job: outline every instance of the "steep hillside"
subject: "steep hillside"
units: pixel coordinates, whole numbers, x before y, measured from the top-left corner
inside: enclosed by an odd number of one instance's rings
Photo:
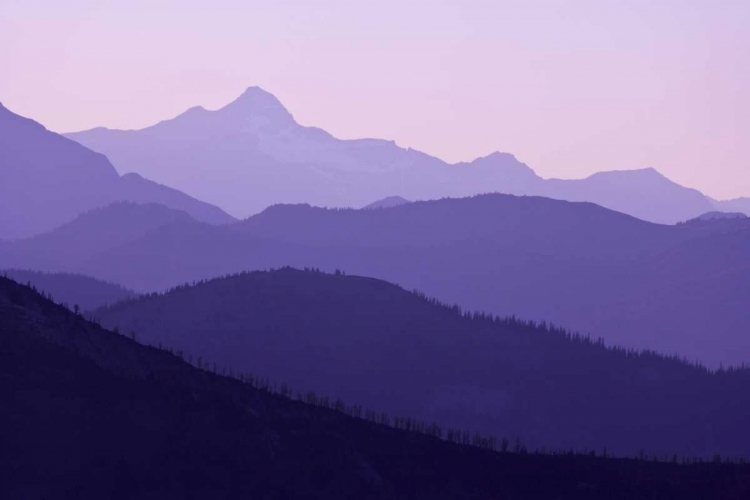
[[[163,498],[360,498],[383,499],[412,498],[553,498],[566,499],[699,498],[735,499],[747,496],[750,471],[747,466],[716,462],[685,465],[567,455],[553,456],[492,451],[449,442],[418,432],[398,429],[259,390],[247,384],[197,369],[167,352],[143,346],[93,324],[8,279],[0,278],[0,392],[3,396],[0,424],[0,466],[3,471],[0,494],[4,498],[148,499]]]
[[[64,303],[72,308],[77,305],[80,309],[85,311],[134,297],[135,293],[118,285],[98,280],[82,275],[67,273],[47,273],[35,271],[16,269],[5,269],[0,271],[0,275],[10,278],[19,283],[30,285],[46,296],[50,296],[59,303]]]
[[[285,382],[303,391],[311,390],[399,414],[411,415],[447,426],[467,426],[473,431],[507,436],[538,447],[610,450],[616,453],[635,454],[642,450],[662,454],[739,455],[750,451],[750,441],[741,437],[744,423],[750,416],[750,399],[743,388],[750,380],[750,370],[714,373],[674,359],[616,349],[559,330],[459,311],[376,279],[283,269],[278,271],[243,274],[178,288],[164,295],[150,295],[97,310],[94,314],[104,325],[135,333],[143,342],[175,346],[195,359]]]

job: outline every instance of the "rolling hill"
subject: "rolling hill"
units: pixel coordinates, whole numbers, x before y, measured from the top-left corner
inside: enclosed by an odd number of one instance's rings
[[[741,455],[750,450],[750,440],[740,439],[742,424],[750,415],[750,398],[742,388],[750,379],[750,370],[711,373],[702,368],[657,355],[614,349],[561,330],[473,313],[465,313],[377,279],[283,269],[230,276],[175,289],[163,295],[146,296],[99,309],[92,314],[106,326],[133,333],[144,343],[174,346],[194,358],[239,372],[251,371],[258,377],[287,382],[292,387],[350,400],[397,415],[410,415],[448,427],[465,427],[481,433],[499,435],[548,449],[606,449],[611,453],[636,455],[641,449],[661,455]]]
[[[139,292],[162,290],[179,284],[234,272],[283,266],[312,267],[380,278],[470,309],[540,321],[548,321],[604,338],[609,345],[652,349],[703,361],[711,366],[750,362],[750,340],[742,333],[750,315],[745,305],[749,293],[743,280],[750,268],[750,232],[735,224],[712,221],[671,226],[653,224],[588,203],[573,203],[543,198],[502,195],[483,195],[470,198],[415,202],[383,210],[322,209],[308,206],[275,206],[241,223],[217,227],[181,217],[92,254],[88,246],[70,245],[76,255],[64,255],[65,239],[29,240],[15,243],[20,261],[0,263],[2,267],[35,268],[23,261],[35,255],[52,256],[45,269],[75,272],[122,285]],[[110,236],[104,242],[120,241]]]
[[[187,213],[156,204],[140,204],[129,202],[117,202],[110,205],[85,212],[72,221],[64,224],[49,232],[13,242],[6,250],[7,260],[5,267],[21,267],[31,269],[49,271],[75,271],[89,259],[112,248],[116,248],[141,237],[150,231],[176,221],[195,222]]]

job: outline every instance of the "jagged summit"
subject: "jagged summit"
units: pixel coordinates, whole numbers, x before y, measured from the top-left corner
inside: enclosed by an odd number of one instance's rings
[[[507,179],[512,179],[516,182],[521,182],[525,184],[533,183],[541,179],[532,168],[517,159],[513,154],[505,152],[495,151],[485,156],[477,158],[470,162],[458,164],[464,166],[477,167],[483,170],[488,170]]]
[[[499,160],[511,161],[515,162],[519,162],[517,158],[512,153],[497,151],[495,151],[481,158],[489,160],[491,159],[496,161]]]
[[[223,114],[237,114],[249,118],[256,118],[260,117],[265,118],[272,122],[294,122],[292,115],[274,95],[256,86],[248,88],[235,100],[216,111]]]
[[[247,217],[277,203],[306,203],[329,207],[359,207],[397,193],[410,200],[438,199],[442,197],[466,196],[487,192],[542,196],[573,201],[588,201],[653,222],[672,224],[690,219],[717,207],[698,191],[680,186],[652,168],[602,173],[583,179],[544,178],[511,153],[495,151],[479,158],[457,163],[450,163],[413,149],[400,147],[396,142],[377,139],[340,139],[322,129],[300,125],[275,95],[257,86],[250,86],[229,104],[214,110],[193,107],[178,117],[153,127],[126,134],[104,131],[75,133],[67,136],[97,151],[104,152],[121,171],[138,171],[151,178],[222,206],[238,217]],[[747,211],[739,202],[725,208],[732,211]]]
[[[513,154],[505,152],[495,151],[485,156],[479,157],[468,163],[474,165],[490,165],[503,168],[515,168],[522,170],[533,172],[533,170],[527,165],[518,160]]]
[[[278,103],[278,105],[281,105],[280,101],[271,93],[265,90],[258,86],[248,86],[243,92],[235,101],[250,100],[266,100],[272,102]]]

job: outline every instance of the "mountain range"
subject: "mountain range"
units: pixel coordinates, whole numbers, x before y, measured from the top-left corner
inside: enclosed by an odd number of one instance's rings
[[[101,281],[82,275],[62,272],[48,273],[38,271],[15,269],[0,270],[0,275],[29,286],[46,296],[73,309],[77,307],[82,311],[88,311],[108,304],[112,304],[123,300],[135,297],[133,292],[118,285]]]
[[[496,152],[470,162],[452,164],[410,148],[401,148],[392,141],[374,139],[340,140],[320,128],[301,126],[275,96],[257,87],[250,87],[235,101],[217,110],[194,107],[174,118],[140,130],[111,130],[102,127],[64,135],[106,156],[122,171],[139,173],[221,207],[236,217],[247,217],[277,203],[305,203],[328,207],[356,207],[397,194],[411,200],[425,200],[493,192],[521,195],[535,195],[570,201],[587,201],[649,221],[671,224],[690,219],[713,210],[750,212],[750,199],[718,201],[671,181],[652,168],[628,171],[601,172],[582,180],[544,179],[511,154]]]
[[[185,211],[198,220],[216,224],[232,222],[233,218],[218,208],[190,197],[174,189],[148,180],[135,173],[120,176],[106,157],[46,129],[37,122],[16,115],[0,104],[0,238],[10,239],[23,238],[51,230],[89,210],[102,207],[116,201],[156,202]]]
[[[668,354],[676,354],[716,366],[750,361],[750,339],[743,332],[750,319],[746,304],[750,296],[750,219],[709,219],[671,226],[650,223],[588,203],[567,202],[545,198],[492,194],[468,198],[413,202],[378,210],[325,209],[302,205],[278,205],[239,223],[217,226],[199,222],[180,212],[157,205],[117,204],[89,213],[53,232],[8,244],[0,253],[0,268],[28,268],[79,273],[124,286],[139,293],[158,291],[189,282],[236,272],[285,266],[312,267],[380,278],[469,309],[541,321],[548,321],[603,338],[610,345],[651,349]]]
[[[750,220],[750,198],[718,201],[670,181],[653,168],[601,173],[577,180],[544,179],[509,153],[497,153],[455,165],[382,139],[340,140],[318,128],[301,126],[272,94],[250,87],[235,101],[215,112],[198,107],[144,130],[116,131],[101,128],[62,136],[0,106],[0,428],[0,498],[518,498],[746,498],[749,483],[748,465],[722,461],[748,455],[750,356]],[[646,454],[670,461],[645,461]]]

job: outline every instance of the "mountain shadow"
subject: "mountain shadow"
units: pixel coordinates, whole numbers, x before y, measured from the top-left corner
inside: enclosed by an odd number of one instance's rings
[[[149,232],[171,223],[180,222],[195,222],[187,213],[157,204],[140,204],[129,202],[117,202],[106,206],[85,212],[73,220],[60,226],[49,232],[16,241],[6,247],[5,254],[5,261],[0,260],[5,267],[19,267],[47,271],[74,271],[79,269],[92,257],[139,239]]]

